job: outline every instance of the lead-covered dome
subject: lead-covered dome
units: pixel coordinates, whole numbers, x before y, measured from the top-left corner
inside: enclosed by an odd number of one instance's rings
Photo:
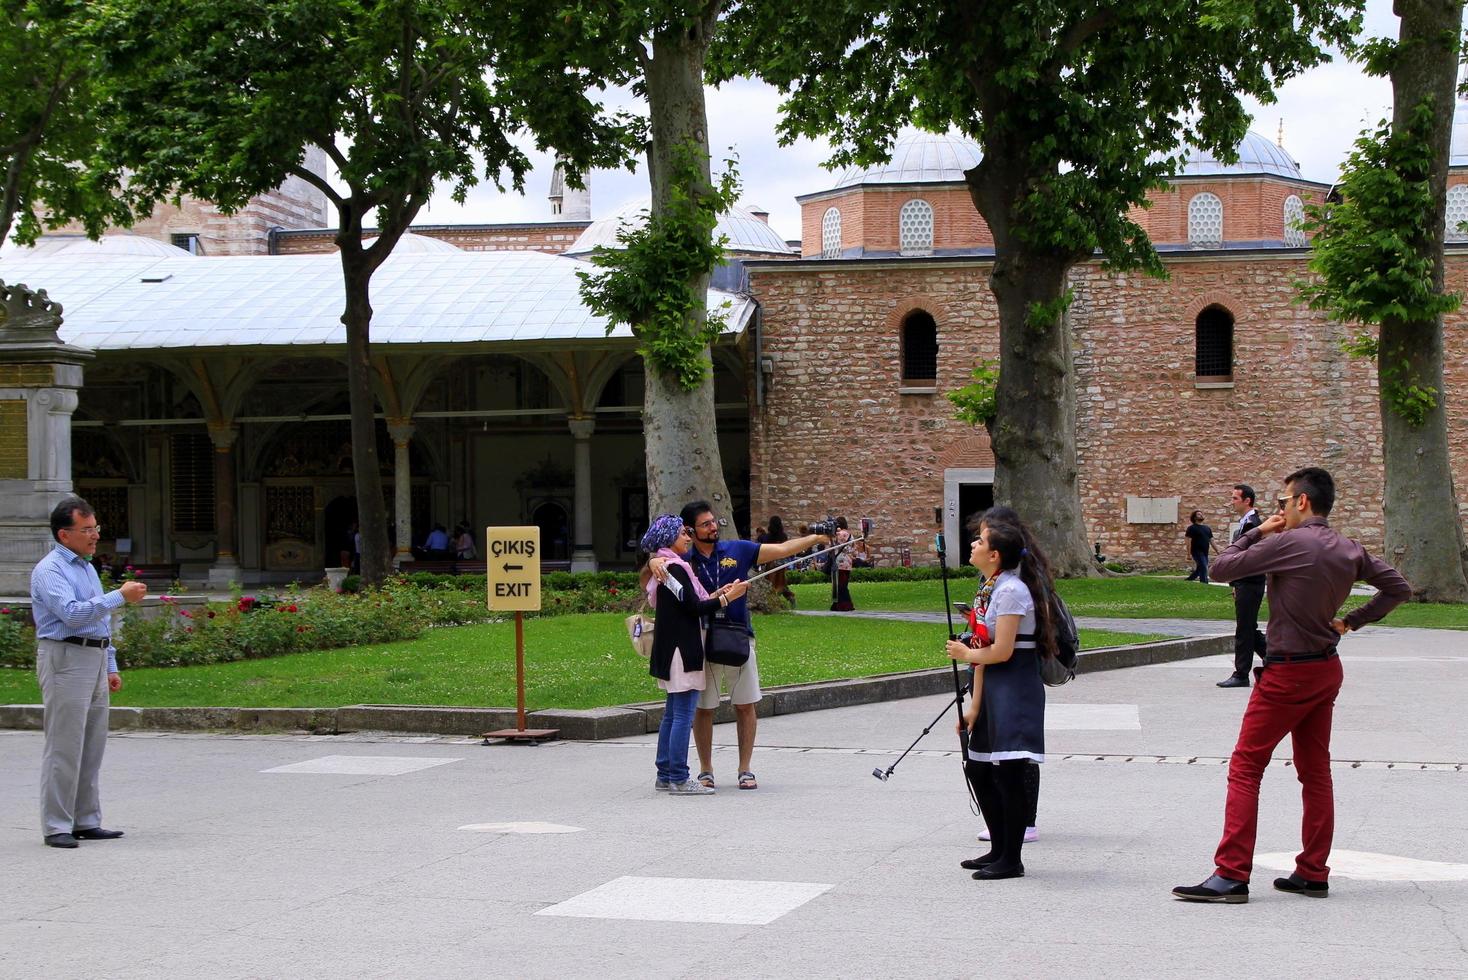
[[[461,248],[451,243],[429,236],[407,232],[401,235],[393,250],[392,255],[407,254],[441,254],[462,252]],[[378,240],[376,236],[362,240],[363,247],[370,247]]]
[[[1460,100],[1456,104],[1452,127],[1449,164],[1450,167],[1468,166],[1468,101]]]
[[[1211,152],[1191,145],[1184,147],[1182,162],[1176,176],[1195,176],[1270,175],[1303,180],[1299,165],[1283,148],[1263,135],[1249,131],[1237,148],[1238,160],[1234,163],[1222,163]]]
[[[770,226],[745,208],[735,205],[719,218],[713,235],[727,237],[726,251],[732,253],[778,254],[792,254],[796,252]],[[630,202],[611,214],[596,220],[584,230],[565,254],[570,255],[585,255],[597,248],[618,248],[617,234],[621,229],[643,227],[651,207],[650,197]]]
[[[898,139],[893,148],[890,162],[869,167],[848,169],[834,187],[841,188],[873,184],[960,183],[965,181],[965,171],[977,165],[982,158],[982,151],[974,141],[958,136],[920,132],[910,132]]]
[[[83,239],[77,240],[58,249],[56,254],[63,254],[70,258],[119,258],[152,257],[168,258],[191,257],[191,253],[167,242],[130,233],[105,234],[98,240]]]

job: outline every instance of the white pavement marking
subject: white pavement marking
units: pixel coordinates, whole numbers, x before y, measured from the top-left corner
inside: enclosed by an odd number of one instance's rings
[[[1054,703],[1046,705],[1045,718],[1045,729],[1054,731],[1087,730],[1142,730],[1137,705],[1130,704]]]
[[[457,830],[476,832],[506,834],[562,834],[583,832],[584,828],[545,822],[509,822],[472,824],[461,826]]]
[[[1432,861],[1388,854],[1342,850],[1332,850],[1328,863],[1333,877],[1380,881],[1412,881],[1443,882],[1468,880],[1468,864]],[[1295,854],[1280,852],[1255,856],[1255,864],[1274,869],[1293,871],[1295,867]]]
[[[417,757],[395,756],[391,757],[331,755],[312,760],[260,770],[265,773],[290,773],[395,776],[460,761],[460,758]]]
[[[561,903],[538,911],[536,915],[651,921],[760,925],[768,924],[832,888],[831,884],[792,882],[622,876]]]

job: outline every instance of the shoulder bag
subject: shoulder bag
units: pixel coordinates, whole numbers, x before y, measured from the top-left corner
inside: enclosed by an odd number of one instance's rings
[[[750,657],[750,636],[744,624],[733,621],[721,610],[710,617],[705,639],[705,659],[711,662],[734,667],[743,667]]]

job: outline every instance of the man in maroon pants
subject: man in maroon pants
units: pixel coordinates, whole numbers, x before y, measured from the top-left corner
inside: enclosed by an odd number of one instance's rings
[[[1288,734],[1292,737],[1295,768],[1303,796],[1302,846],[1293,874],[1274,880],[1277,890],[1314,897],[1327,897],[1328,861],[1333,836],[1334,808],[1329,749],[1333,705],[1342,682],[1342,667],[1335,648],[1341,635],[1377,621],[1411,595],[1410,585],[1395,569],[1329,527],[1326,520],[1335,500],[1334,480],[1326,470],[1309,466],[1286,477],[1286,493],[1278,499],[1279,512],[1235,540],[1215,562],[1213,576],[1222,582],[1265,573],[1270,610],[1265,666],[1254,669],[1257,678],[1230,762],[1223,834],[1215,856],[1215,873],[1199,885],[1173,888],[1174,897],[1188,901],[1246,903],[1257,829],[1259,786],[1275,746]],[[1377,595],[1341,619],[1336,614],[1358,579],[1377,587]]]

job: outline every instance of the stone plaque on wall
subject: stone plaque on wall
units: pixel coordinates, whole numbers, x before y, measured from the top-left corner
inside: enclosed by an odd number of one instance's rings
[[[23,399],[0,399],[0,479],[14,479],[23,480],[28,478],[28,429],[27,402]]]

